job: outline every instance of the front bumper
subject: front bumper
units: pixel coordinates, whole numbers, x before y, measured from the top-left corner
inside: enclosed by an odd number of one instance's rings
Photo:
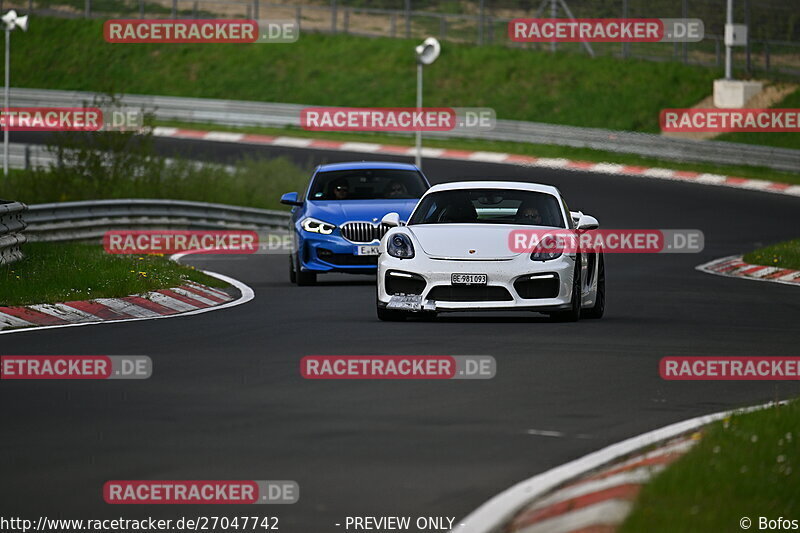
[[[531,261],[526,253],[509,260],[440,260],[421,255],[411,259],[397,259],[385,253],[380,256],[378,264],[377,281],[378,306],[387,306],[398,291],[396,284],[390,287],[395,294],[387,292],[386,272],[408,274],[421,277],[425,284],[421,292],[420,311],[519,310],[531,310],[547,312],[569,309],[572,296],[572,284],[576,260],[574,256],[564,255],[554,260],[542,262]],[[487,274],[487,285],[466,289],[451,284],[452,273]],[[527,297],[523,297],[520,280],[546,280],[548,274],[556,275],[555,286],[544,291],[533,290],[527,292]]]
[[[359,273],[371,274],[376,271],[378,255],[357,255],[359,246],[378,246],[378,241],[367,244],[354,244],[339,236],[338,232],[328,235],[311,234],[299,235],[296,248],[298,252],[299,266],[302,271],[321,273],[330,272]]]

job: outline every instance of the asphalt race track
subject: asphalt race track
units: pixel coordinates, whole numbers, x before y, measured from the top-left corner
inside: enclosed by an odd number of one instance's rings
[[[5,381],[0,388],[0,473],[0,504],[6,516],[83,518],[278,515],[282,532],[332,533],[347,515],[440,515],[461,518],[496,493],[525,478],[625,438],[693,416],[800,395],[800,384],[776,381],[668,382],[659,378],[658,359],[668,355],[762,356],[798,355],[800,292],[794,287],[711,276],[693,269],[703,262],[795,236],[800,199],[781,195],[650,179],[428,159],[424,170],[433,183],[457,179],[509,178],[556,184],[575,208],[597,217],[604,228],[698,228],[705,232],[706,248],[701,254],[606,255],[607,299],[605,319],[559,324],[533,313],[445,315],[433,322],[380,323],[374,313],[374,278],[349,276],[322,277],[319,286],[299,288],[288,284],[286,256],[200,257],[189,262],[239,279],[255,289],[256,299],[240,307],[183,318],[65,328],[0,335],[0,353],[29,355],[149,355],[154,361],[154,376],[148,381]],[[115,507],[102,502],[102,484],[110,479],[291,479],[300,483],[300,502],[292,506],[254,507],[143,506]],[[430,381],[305,381],[299,376],[299,358],[311,354],[494,355],[498,372],[494,380]],[[391,157],[173,140],[159,142],[160,149],[229,162],[244,154],[286,154],[301,163]],[[528,430],[559,431],[560,437],[531,434]]]

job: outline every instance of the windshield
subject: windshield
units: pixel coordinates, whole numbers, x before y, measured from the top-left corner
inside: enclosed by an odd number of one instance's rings
[[[551,194],[520,190],[506,189],[474,189],[435,192],[426,196],[420,203],[409,221],[407,225],[449,223],[487,223],[544,226],[561,228],[565,227],[564,221],[558,200]]]
[[[321,172],[316,175],[309,196],[309,200],[357,200],[380,199],[419,199],[427,189],[427,185],[419,172],[411,170],[391,169],[356,169]]]

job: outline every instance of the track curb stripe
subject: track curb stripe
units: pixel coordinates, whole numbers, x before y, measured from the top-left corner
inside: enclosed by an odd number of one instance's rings
[[[662,179],[766,192],[800,197],[800,186],[786,183],[663,168],[609,163],[600,163],[559,158],[541,158],[510,153],[434,148],[425,148],[422,156],[430,158],[512,164],[535,167],[554,168],[585,172],[595,172],[658,179]],[[153,131],[154,136],[160,137],[243,144],[281,146],[295,148],[330,150],[376,154],[397,155],[413,157],[415,152],[413,147],[361,142],[338,141],[300,137],[278,136],[157,127]]]
[[[165,317],[203,310],[230,304],[233,297],[222,291],[194,282],[187,282],[183,286],[119,298],[101,298],[84,301],[72,301],[63,303],[0,307],[0,332],[20,328],[35,328],[39,326],[62,326],[66,325],[123,321]]]
[[[763,265],[752,265],[744,262],[741,255],[730,256],[714,260],[697,266],[695,269],[705,273],[717,275],[751,280],[784,284],[796,286],[800,286],[800,270],[786,269],[782,269],[778,267]]]

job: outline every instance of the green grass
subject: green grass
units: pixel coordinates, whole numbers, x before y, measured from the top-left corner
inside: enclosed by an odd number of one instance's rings
[[[121,198],[162,198],[205,202],[274,209],[286,209],[278,202],[282,193],[300,189],[306,185],[313,167],[310,162],[306,168],[299,167],[286,158],[270,159],[250,159],[239,161],[233,174],[226,172],[216,165],[193,170],[187,162],[180,163],[176,167],[137,178],[125,175],[106,182],[98,182],[80,174],[63,172],[12,170],[5,181],[0,176],[0,198],[8,198],[30,204],[56,202]]]
[[[752,264],[774,266],[783,268],[800,270],[800,239],[784,242],[761,248],[744,255],[743,260],[748,263]]]
[[[723,141],[766,145],[785,148],[791,148],[796,149],[800,148],[800,135],[796,132],[742,132],[738,133],[725,133],[715,138],[715,140]],[[789,95],[782,101],[772,106],[773,108],[794,109],[800,108],[800,88]]]
[[[362,37],[306,33],[294,44],[248,45],[205,44],[191,45],[163,44],[108,44],[102,38],[102,21],[38,17],[28,32],[13,35],[13,86],[125,93],[136,93],[343,106],[415,106],[415,65],[412,51],[418,40]],[[671,62],[653,62],[540,51],[512,48],[444,43],[441,59],[425,70],[425,106],[492,107],[500,118],[635,131],[658,132],[659,110],[666,107],[690,107],[709,93],[713,79],[718,78],[721,71]]]
[[[698,163],[686,163],[598,150],[551,145],[464,139],[443,140],[425,137],[422,145],[426,147],[501,152],[547,158],[564,158],[583,161],[613,163],[637,166],[657,167],[706,173],[718,174],[796,184],[800,184],[800,173],[791,173],[760,167]],[[379,133],[311,132],[294,127],[280,128],[269,128],[249,127],[241,128],[209,124],[179,122],[175,121],[158,121],[158,125],[208,131],[225,131],[285,136],[387,144],[402,146],[413,146],[413,138],[408,136]]]
[[[191,267],[180,265],[163,256],[115,255],[106,254],[101,246],[81,243],[53,243],[39,242],[23,244],[24,259],[16,263],[0,267],[0,305],[23,305],[60,302],[108,297],[118,297],[149,292],[158,289],[180,286],[189,280],[220,288],[227,287],[226,283],[195,270]]]
[[[711,425],[695,447],[644,487],[631,514],[620,529],[620,533],[726,532],[741,531],[738,520],[747,515],[753,522],[752,530],[758,531],[758,517],[800,519],[800,402],[795,401],[787,405],[741,415]]]

